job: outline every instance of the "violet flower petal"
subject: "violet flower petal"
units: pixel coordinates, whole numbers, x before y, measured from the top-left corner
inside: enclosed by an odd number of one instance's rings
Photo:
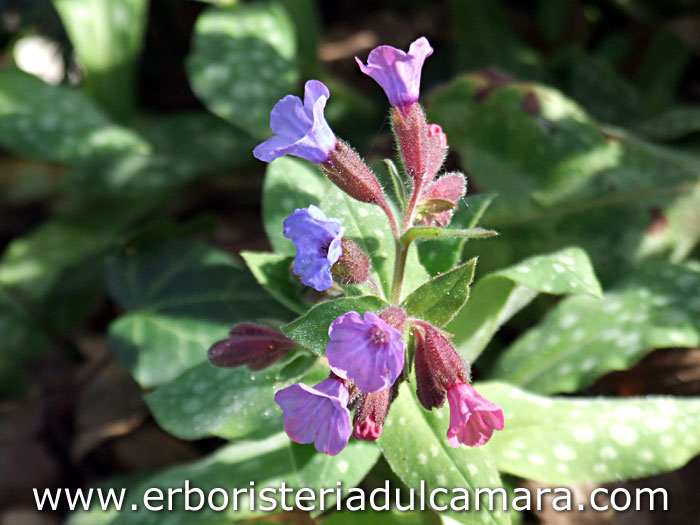
[[[401,332],[392,327],[372,312],[366,312],[363,320],[359,313],[352,311],[340,316],[331,323],[329,330],[330,341],[327,345],[326,352],[331,370],[341,378],[352,379],[359,389],[366,392],[377,392],[389,388],[403,371],[405,347]]]
[[[313,442],[317,450],[329,455],[338,455],[347,445],[352,429],[350,419],[350,413],[347,407],[349,393],[342,382],[334,378],[329,378],[312,387],[299,382],[275,393],[275,402],[283,409],[283,427],[290,439],[295,442],[305,444]]]

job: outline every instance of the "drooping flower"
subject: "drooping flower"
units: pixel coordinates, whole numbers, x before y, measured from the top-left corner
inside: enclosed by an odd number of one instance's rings
[[[331,370],[341,378],[353,380],[357,388],[365,392],[378,392],[390,388],[403,370],[405,346],[400,331],[390,325],[372,312],[366,312],[363,319],[359,313],[352,311],[339,316],[331,324],[329,330],[330,341],[327,345],[326,352]]]
[[[303,104],[299,97],[292,95],[288,95],[278,101],[271,112],[270,119],[270,126],[275,135],[257,146],[254,151],[254,156],[267,163],[286,154],[303,158],[316,163],[327,162],[336,146],[336,137],[325,119],[324,110],[327,101],[330,96],[328,88],[321,82],[317,80],[308,80],[306,84]]]
[[[432,54],[433,50],[428,41],[425,37],[421,37],[410,45],[408,53],[394,47],[385,45],[374,48],[370,53],[368,57],[367,65],[363,64],[359,57],[355,57],[361,71],[374,79],[384,90],[391,104],[400,108],[405,112],[419,99],[421,72],[425,59]]]
[[[291,440],[303,444],[314,443],[316,450],[332,456],[341,452],[346,446],[352,431],[350,413],[347,407],[349,393],[343,382],[335,378],[329,378],[312,387],[299,382],[275,393],[275,402],[283,409],[283,428]]]
[[[447,391],[449,385],[469,381],[470,370],[468,366],[454,348],[447,338],[435,327],[424,321],[414,321],[414,333],[416,341],[415,366],[417,397],[426,410],[443,407]]]
[[[343,254],[342,241],[344,229],[338,219],[327,217],[317,206],[311,205],[307,208],[295,210],[283,223],[283,235],[292,240],[297,252],[294,264],[294,273],[299,276],[304,284],[314,288],[318,291],[324,291],[331,287],[333,283],[331,268]]]
[[[500,406],[484,398],[470,384],[460,382],[448,386],[447,397],[450,408],[450,423],[447,433],[448,442],[452,447],[456,448],[463,444],[475,447],[482,446],[492,437],[494,430],[503,430],[505,421],[503,411]]]

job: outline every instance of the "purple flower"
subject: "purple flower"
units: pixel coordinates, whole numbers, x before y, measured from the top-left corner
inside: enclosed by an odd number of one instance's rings
[[[489,401],[479,394],[471,385],[462,382],[448,386],[447,397],[450,407],[450,423],[447,433],[448,441],[451,446],[456,448],[463,444],[476,447],[484,445],[493,435],[494,430],[503,430],[505,421],[502,408],[498,405]]]
[[[286,154],[297,156],[316,163],[321,163],[329,160],[330,152],[336,148],[336,138],[325,119],[323,110],[330,95],[328,89],[322,82],[315,80],[308,80],[305,86],[304,104],[298,96],[288,95],[277,102],[270,114],[270,126],[275,135],[257,146],[253,152],[255,157],[262,161],[269,162]]]
[[[352,311],[337,317],[331,324],[329,330],[330,341],[327,345],[326,352],[331,370],[341,378],[352,379],[357,387],[364,392],[377,392],[390,388],[403,370],[404,362],[404,344],[401,333],[372,312],[366,312],[363,320],[359,313]]]
[[[347,444],[352,431],[349,411],[347,407],[349,393],[342,381],[334,378],[329,378],[312,387],[298,383],[277,392],[274,397],[275,401],[283,410],[283,427],[290,439],[298,443],[307,444],[313,442],[317,450],[326,454],[333,456],[341,452]]]
[[[303,283],[320,291],[326,290],[332,286],[333,282],[331,268],[343,254],[342,241],[344,229],[338,219],[327,217],[317,206],[311,205],[305,209],[296,209],[283,223],[283,235],[292,240],[297,252],[294,264],[294,271],[296,275],[300,276]]]
[[[400,108],[405,112],[419,99],[421,71],[425,59],[432,54],[433,50],[428,41],[425,37],[421,37],[410,45],[408,53],[390,46],[378,46],[370,52],[366,67],[358,57],[355,58],[362,72],[373,78],[384,90],[391,104]]]

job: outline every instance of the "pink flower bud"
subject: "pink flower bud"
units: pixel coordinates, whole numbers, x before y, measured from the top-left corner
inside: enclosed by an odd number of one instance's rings
[[[466,181],[464,177],[461,173],[450,173],[443,176],[431,184],[425,191],[419,205],[424,202],[436,199],[453,203],[456,207],[459,200],[463,197],[466,192]],[[448,225],[452,217],[454,209],[432,213],[427,213],[422,217],[422,222],[427,225],[431,225],[436,224],[443,227]]]
[[[373,441],[377,439],[380,435],[390,407],[398,392],[398,382],[389,388],[380,392],[370,393],[362,393],[358,402],[353,423],[353,435],[357,440]]]
[[[280,359],[290,350],[296,347],[296,343],[274,329],[267,327],[250,323],[241,323],[232,328],[228,338],[213,344],[208,353],[208,358],[215,365],[221,367],[236,367],[246,365],[252,370],[260,370],[272,364]]]
[[[444,404],[448,385],[469,381],[469,367],[459,355],[452,345],[440,331],[431,325],[422,321],[416,321],[414,325],[414,332],[416,339],[415,369],[417,386],[417,397],[425,409],[430,410],[435,407],[440,409]]]
[[[402,309],[398,307],[391,306],[383,310],[378,316],[389,325],[397,330],[403,334],[406,318],[406,313]]]

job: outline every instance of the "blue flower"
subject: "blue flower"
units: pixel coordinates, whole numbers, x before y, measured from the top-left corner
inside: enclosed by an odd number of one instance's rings
[[[373,78],[384,90],[391,104],[405,112],[419,99],[421,72],[425,59],[432,54],[433,50],[428,41],[425,37],[421,37],[410,45],[408,53],[393,47],[385,45],[374,48],[369,54],[367,65],[363,64],[360,59],[356,57],[357,62],[362,72]]]
[[[324,291],[331,287],[333,283],[331,268],[340,258],[342,254],[342,241],[344,229],[338,219],[327,217],[317,206],[311,205],[307,208],[295,210],[283,223],[283,233],[286,238],[291,239],[297,251],[294,266],[294,273],[299,276],[304,284],[314,288],[318,291]]]
[[[277,102],[270,115],[270,126],[275,135],[257,146],[254,151],[254,156],[267,163],[286,154],[303,158],[315,163],[327,162],[336,145],[336,137],[326,121],[324,115],[324,108],[330,95],[327,87],[321,82],[317,80],[309,80],[305,86],[304,104],[298,96],[288,95]]]

